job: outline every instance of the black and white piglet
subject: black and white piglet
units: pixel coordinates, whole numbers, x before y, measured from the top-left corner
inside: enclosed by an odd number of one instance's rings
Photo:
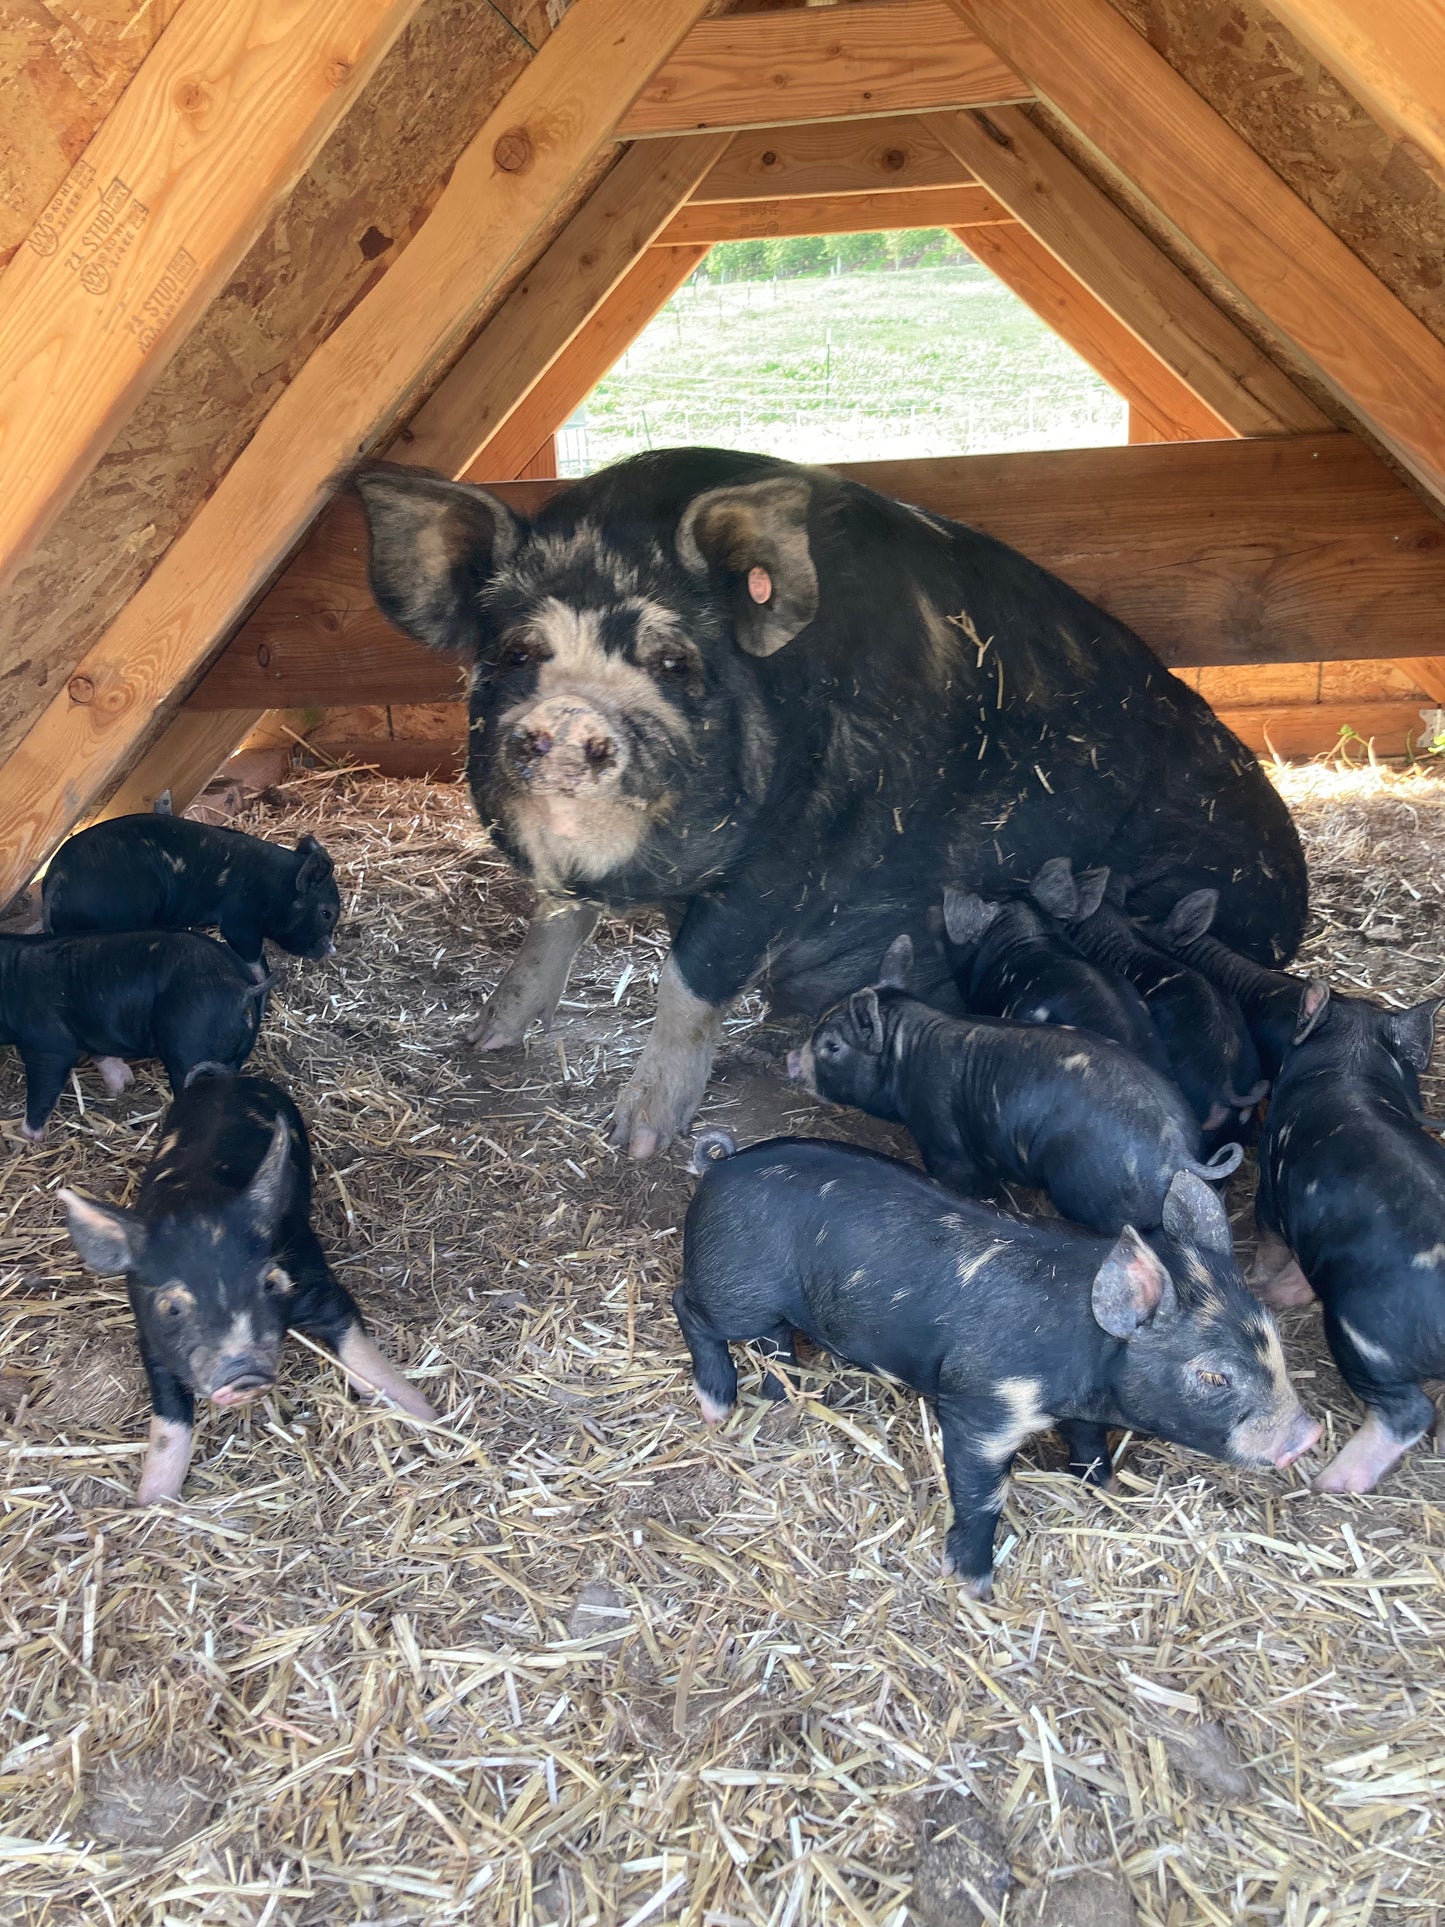
[[[860,990],[823,1016],[806,1047],[789,1055],[789,1071],[817,1095],[908,1126],[931,1176],[963,1193],[991,1197],[1007,1182],[1044,1189],[1062,1215],[1101,1234],[1158,1226],[1171,1182],[1181,1170],[1218,1182],[1236,1169],[1243,1152],[1232,1145],[1210,1164],[1200,1162],[1198,1126],[1177,1087],[1118,1044],[1080,1031],[987,1018],[950,1019],[902,989],[912,948],[905,936],[889,950],[880,984]]]
[[[936,1403],[953,1514],[945,1563],[978,1598],[990,1593],[994,1535],[1013,1454],[1033,1434],[1058,1426],[1075,1470],[1108,1479],[1107,1427],[1124,1425],[1242,1465],[1284,1467],[1312,1447],[1321,1431],[1293,1394],[1273,1322],[1246,1290],[1235,1268],[1228,1217],[1214,1192],[1190,1173],[1175,1176],[1164,1199],[1162,1228],[1145,1236],[1128,1226],[1111,1242],[1059,1224],[1025,1223],[956,1198],[912,1167],[858,1148],[813,1140],[777,1139],[705,1164],[685,1221],[683,1276],[672,1303],[692,1358],[696,1394],[709,1424],[723,1420],[737,1399],[737,1376],[728,1345],[748,1341],[791,1364],[796,1331],[853,1364],[889,1374]],[[730,1148],[720,1132],[698,1142],[703,1157]],[[783,1389],[770,1372],[763,1390],[780,1397]]]
[[[1218,907],[1219,891],[1205,888],[1180,899],[1163,923],[1147,933],[1159,947],[1193,967],[1238,1004],[1258,1052],[1264,1076],[1273,1081],[1304,1018],[1317,1014],[1328,991],[1322,983],[1265,967],[1229,948],[1209,933]]]
[[[966,1012],[1020,1022],[1081,1028],[1110,1039],[1131,1050],[1164,1075],[1170,1074],[1166,1055],[1143,1000],[1128,979],[1083,958],[1057,922],[1025,899],[994,900],[949,888],[943,897],[944,949]]]
[[[294,1327],[333,1350],[358,1390],[380,1394],[421,1420],[434,1418],[433,1410],[369,1339],[356,1302],[334,1275],[311,1225],[312,1167],[306,1127],[294,1103],[280,1087],[264,1077],[214,1074],[203,1067],[166,1114],[157,1151],[141,1180],[134,1206],[127,1210],[62,1190],[72,1241],[86,1266],[102,1275],[124,1273],[154,1414],[138,1492],[141,1504],[179,1496],[190,1463],[196,1395],[226,1409],[250,1403],[272,1389],[285,1333]]]
[[[1167,1056],[1169,1069],[1200,1121],[1205,1149],[1212,1150],[1246,1130],[1268,1088],[1249,1029],[1236,1002],[1201,973],[1146,941],[1108,891],[1096,893],[1098,873],[1087,873],[1076,880],[1066,857],[1045,864],[1030,885],[1035,902],[1065,923],[1070,937],[1086,957],[1128,979],[1143,998]],[[1115,893],[1122,898],[1124,882],[1115,878]]]
[[[16,1046],[25,1066],[27,1099],[23,1135],[37,1141],[73,1067],[84,1054],[94,1055],[108,1089],[117,1095],[133,1081],[127,1060],[158,1057],[176,1094],[191,1070],[204,1061],[239,1070],[254,1046],[271,980],[258,981],[229,948],[192,932],[147,931],[74,937],[0,935],[0,1042]]]
[[[43,883],[45,929],[54,935],[147,929],[218,928],[225,941],[249,964],[259,964],[267,938],[289,953],[320,959],[332,953],[341,902],[331,857],[313,835],[302,836],[294,851],[251,835],[166,814],[148,813],[119,817],[94,826],[69,839],[55,855]]]
[[[1322,1300],[1325,1334],[1341,1373],[1366,1409],[1366,1421],[1317,1478],[1317,1490],[1368,1492],[1430,1426],[1435,1410],[1420,1381],[1445,1376],[1445,1148],[1421,1128],[1419,1074],[1429,1066],[1438,997],[1403,1011],[1386,1010],[1360,999],[1325,993],[1305,1018],[1276,1082],[1259,1150],[1257,1287],[1273,1305],[1305,1303],[1312,1291]]]

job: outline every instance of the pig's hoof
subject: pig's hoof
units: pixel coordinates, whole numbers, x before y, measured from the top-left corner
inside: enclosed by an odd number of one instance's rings
[[[1291,1260],[1276,1270],[1266,1273],[1256,1270],[1249,1279],[1250,1288],[1273,1309],[1287,1309],[1301,1307],[1314,1301],[1315,1293],[1298,1264]]]
[[[641,1160],[653,1157],[686,1131],[700,1104],[706,1079],[706,1063],[694,1089],[692,1080],[640,1073],[620,1093],[609,1141],[614,1148],[625,1149],[633,1158]]]
[[[465,1031],[464,1036],[467,1045],[480,1050],[489,1051],[519,1046],[523,1041],[528,1024],[526,1020],[509,1019],[502,1014],[494,1018],[489,1010]]]
[[[32,1143],[40,1143],[44,1138],[47,1125],[43,1124],[37,1127],[32,1127],[28,1121],[22,1120],[18,1126],[21,1137]]]
[[[722,1425],[730,1415],[733,1409],[732,1404],[722,1404],[712,1398],[708,1394],[695,1384],[694,1389],[704,1422],[712,1429]]]

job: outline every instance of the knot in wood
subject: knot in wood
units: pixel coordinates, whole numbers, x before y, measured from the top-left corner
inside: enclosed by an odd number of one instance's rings
[[[264,670],[269,667],[271,660],[271,652],[268,644],[263,641],[257,645],[256,658],[259,667]]]
[[[342,55],[335,55],[328,63],[325,70],[325,82],[333,88],[341,86],[350,78],[352,67],[350,60]]]
[[[93,680],[88,676],[79,674],[72,677],[68,684],[68,693],[72,701],[80,705],[89,704],[94,699],[95,687]]]
[[[210,104],[210,93],[204,82],[190,78],[179,83],[174,96],[176,106],[182,113],[194,116],[203,111]]]
[[[902,170],[907,164],[907,155],[904,149],[897,148],[890,148],[882,153],[880,158],[882,168],[888,172],[896,172]]]
[[[534,154],[531,139],[525,127],[517,126],[503,132],[494,146],[494,162],[503,171],[520,173],[526,171],[533,164]]]

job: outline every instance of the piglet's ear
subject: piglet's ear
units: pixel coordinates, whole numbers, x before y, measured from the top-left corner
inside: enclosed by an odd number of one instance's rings
[[[88,1269],[100,1275],[114,1275],[134,1269],[143,1241],[143,1227],[129,1211],[86,1198],[69,1189],[61,1189],[57,1194],[66,1208],[69,1234],[76,1251]]]
[[[274,1234],[289,1196],[290,1131],[286,1119],[278,1116],[274,1124],[270,1144],[255,1174],[243,1195],[244,1210],[253,1228],[260,1237],[270,1239]]]
[[[959,946],[969,945],[977,941],[1000,914],[1000,906],[977,895],[960,891],[950,887],[945,890],[943,904],[944,927],[950,941]]]
[[[1092,1307],[1096,1321],[1109,1335],[1128,1341],[1157,1320],[1177,1310],[1177,1294],[1167,1268],[1132,1226],[1126,1226],[1096,1275],[1092,1290]]]
[[[903,932],[889,947],[882,961],[879,980],[880,986],[906,991],[914,960],[914,949],[911,936]]]
[[[1312,979],[1306,984],[1301,998],[1298,1021],[1293,1040],[1298,1045],[1317,1028],[1328,1007],[1331,994],[1329,986],[1320,979]]]
[[[472,652],[477,644],[477,602],[482,588],[518,547],[521,525],[504,504],[481,489],[418,470],[381,464],[357,475],[354,482],[365,510],[371,533],[370,584],[379,607],[392,622],[431,648],[452,652]]]
[[[860,1047],[871,1054],[881,1054],[884,1040],[881,1010],[876,988],[870,987],[853,993],[849,1000],[849,1013]]]
[[[1122,886],[1115,892],[1110,892],[1111,871],[1106,867],[1093,869],[1083,873],[1078,879],[1078,906],[1076,917],[1079,922],[1093,916],[1108,895],[1112,901],[1122,902],[1123,892]]]
[[[1206,934],[1213,922],[1218,906],[1219,892],[1211,887],[1190,893],[1176,903],[1162,926],[1161,934],[1166,943],[1182,945],[1192,942]]]
[[[694,498],[682,515],[676,540],[679,559],[692,576],[712,580],[726,589],[739,645],[752,656],[767,657],[778,651],[814,619],[819,605],[818,580],[807,527],[813,486],[805,475],[791,473],[743,486],[712,489]]]
[[[1383,1026],[1387,1040],[1393,1053],[1418,1072],[1428,1070],[1434,1041],[1434,1024],[1437,1012],[1445,998],[1432,998],[1404,1011],[1386,1013]]]
[[[1162,1215],[1163,1228],[1170,1237],[1205,1249],[1226,1253],[1233,1250],[1233,1236],[1227,1212],[1217,1193],[1200,1177],[1188,1171],[1179,1171],[1172,1180],[1165,1198]]]
[[[334,861],[314,836],[306,835],[297,843],[297,851],[305,857],[297,873],[295,883],[296,893],[302,894],[323,884],[334,875]]]
[[[1078,891],[1072,873],[1072,866],[1069,858],[1061,856],[1046,862],[1035,875],[1030,885],[1030,893],[1036,905],[1060,920],[1073,920],[1078,914]]]

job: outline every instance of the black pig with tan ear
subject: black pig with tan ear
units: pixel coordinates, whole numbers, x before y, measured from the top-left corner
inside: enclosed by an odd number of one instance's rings
[[[262,1077],[221,1075],[202,1065],[164,1119],[158,1149],[140,1184],[134,1207],[126,1210],[62,1190],[71,1239],[85,1264],[100,1275],[124,1274],[152,1403],[150,1436],[137,1495],[141,1504],[179,1497],[191,1459],[196,1396],[225,1409],[249,1404],[272,1389],[286,1332],[295,1327],[335,1352],[357,1390],[381,1395],[415,1417],[429,1421],[434,1411],[369,1339],[356,1302],[335,1277],[311,1226],[311,1158],[305,1125],[294,1103],[277,1085]]]
[[[1305,910],[1304,862],[1285,808],[1250,754],[1133,633],[1028,560],[981,533],[890,499],[834,473],[724,450],[677,449],[641,456],[560,488],[531,521],[486,491],[407,468],[376,468],[357,477],[371,532],[370,579],[381,610],[406,632],[470,664],[469,780],[481,819],[540,894],[535,921],[472,1040],[490,1048],[518,1043],[533,1020],[548,1020],[601,908],[660,907],[674,927],[652,1034],[617,1108],[613,1141],[646,1157],[686,1127],[705,1088],[722,1011],[757,979],[779,1007],[815,1015],[870,976],[876,959],[900,927],[916,939],[923,993],[954,994],[930,920],[943,878],[971,887],[1030,874],[1051,856],[1115,865],[1148,882],[1137,908],[1162,914],[1185,890],[1230,882],[1227,939],[1274,962],[1296,946]]]

